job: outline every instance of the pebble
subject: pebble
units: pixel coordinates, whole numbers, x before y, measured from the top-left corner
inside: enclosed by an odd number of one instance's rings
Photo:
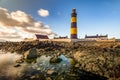
[[[50,75],[54,73],[55,72],[52,68],[51,70],[48,70],[47,73],[48,74]]]
[[[20,67],[22,65],[18,64],[15,64],[14,67]]]

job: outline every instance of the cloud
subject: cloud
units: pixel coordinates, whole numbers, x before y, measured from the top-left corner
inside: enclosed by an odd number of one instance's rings
[[[49,11],[44,9],[40,9],[39,11],[38,9],[38,14],[43,17],[45,17],[49,16]]]
[[[11,27],[12,28],[7,27],[9,28],[5,27],[0,27],[0,41],[9,41],[7,40],[12,41],[21,41],[23,37],[23,35],[18,34],[21,32],[17,32],[17,30],[16,29]]]
[[[9,39],[16,39],[14,38],[19,39],[28,38],[26,37],[30,38],[34,36],[34,34],[42,34],[50,36],[51,35],[57,35],[51,30],[49,25],[45,25],[40,21],[35,21],[33,17],[26,13],[22,11],[18,10],[13,12],[9,12],[8,10],[4,8],[0,8],[0,38]]]
[[[19,11],[9,13],[7,9],[3,8],[0,8],[0,24],[4,26],[19,26],[17,27],[21,26],[19,27],[24,26],[33,26],[32,23],[33,25],[34,21],[32,17],[24,12],[17,10]]]

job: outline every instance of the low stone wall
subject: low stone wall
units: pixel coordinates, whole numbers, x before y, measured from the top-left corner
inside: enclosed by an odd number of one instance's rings
[[[63,42],[71,42],[71,39],[39,39],[39,41],[50,41]]]
[[[89,41],[102,42],[115,42],[115,39],[102,40],[95,40],[83,39],[39,39],[39,41],[50,41],[63,42],[76,42],[85,41]]]

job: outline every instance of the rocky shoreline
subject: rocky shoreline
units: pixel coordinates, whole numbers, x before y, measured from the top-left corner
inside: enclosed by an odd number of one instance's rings
[[[59,52],[60,53],[73,53],[77,51],[86,51],[90,52],[88,51],[101,52],[108,52],[112,53],[111,52],[113,53],[117,51],[119,51],[120,46],[120,42],[107,42],[109,43],[103,42],[79,42],[73,43],[63,42],[59,42],[43,41],[33,41],[31,42],[0,42],[0,50],[11,52],[14,53],[12,52],[16,52],[20,54],[21,54],[28,50],[32,48],[34,48],[38,49],[39,53],[47,54],[52,53],[52,54],[56,53],[55,54]]]
[[[23,54],[27,51],[28,51],[33,48],[35,48],[37,50],[37,54],[38,56],[45,55],[55,57],[53,56],[58,56],[62,54],[69,58],[71,58],[75,61],[72,62],[71,60],[72,66],[73,72],[77,74],[75,76],[79,75],[78,76],[77,78],[79,78],[80,73],[79,70],[83,70],[83,73],[85,70],[85,74],[88,74],[86,73],[97,75],[107,77],[103,79],[103,80],[107,79],[107,78],[112,80],[113,79],[120,79],[120,75],[119,77],[120,71],[120,42],[77,42],[73,43],[61,42],[51,42],[47,41],[43,42],[35,41],[31,41],[33,42],[1,42],[0,45],[0,50],[6,51],[7,52],[11,52],[11,53],[15,52],[19,54]],[[72,78],[75,80],[77,79]],[[66,75],[68,76],[67,73]],[[102,80],[101,78],[99,79]],[[83,80],[85,79],[80,79]]]

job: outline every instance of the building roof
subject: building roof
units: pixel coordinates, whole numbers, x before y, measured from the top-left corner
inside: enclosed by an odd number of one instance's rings
[[[49,39],[47,35],[35,34],[37,39]]]

